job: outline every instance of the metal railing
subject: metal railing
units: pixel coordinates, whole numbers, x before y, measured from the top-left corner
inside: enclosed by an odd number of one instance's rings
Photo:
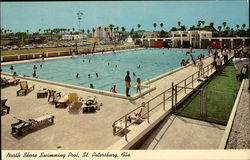
[[[112,125],[113,129],[113,135],[117,135],[123,132],[125,137],[126,142],[127,140],[127,134],[129,130],[128,129],[129,127],[138,122],[138,120],[144,120],[140,117],[142,117],[146,116],[147,123],[151,122],[150,121],[150,112],[151,114],[153,110],[154,111],[162,105],[163,112],[165,109],[166,111],[166,103],[167,101],[171,101],[172,112],[175,112],[178,96],[177,96],[180,91],[184,90],[184,93],[186,93],[186,87],[190,85],[191,84],[193,88],[194,86],[194,81],[195,81],[206,74],[209,75],[210,71],[211,73],[213,69],[213,65],[212,63],[202,68],[202,72],[198,71],[176,84],[175,85],[172,81],[172,86],[166,90],[160,93],[151,99],[146,102],[145,103],[147,111],[147,112],[142,115],[132,122],[128,123],[129,116],[143,107],[141,105],[126,114],[115,121],[114,121]],[[182,84],[183,82],[184,86],[185,87],[178,89],[178,85]],[[158,98],[160,98],[160,102],[153,103],[153,101],[157,99]],[[118,126],[117,123],[121,123]]]

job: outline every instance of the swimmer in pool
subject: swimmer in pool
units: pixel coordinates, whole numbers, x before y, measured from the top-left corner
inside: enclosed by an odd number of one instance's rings
[[[114,86],[110,89],[111,92],[116,93],[117,93],[116,90],[116,85],[112,85]]]
[[[79,73],[77,73],[76,76],[76,78],[79,78]]]
[[[11,65],[10,68],[10,70],[14,70],[14,66]]]
[[[93,90],[94,87],[92,83],[90,84],[90,88],[92,88]]]

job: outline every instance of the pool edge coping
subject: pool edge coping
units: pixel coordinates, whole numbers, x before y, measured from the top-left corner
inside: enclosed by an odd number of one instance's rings
[[[155,86],[151,86],[143,90],[141,94],[136,93],[134,94],[130,97],[127,96],[119,93],[114,93],[106,91],[95,89],[91,89],[83,87],[75,86],[76,85],[64,84],[59,82],[55,82],[46,80],[37,79],[30,77],[28,77],[18,76],[18,78],[31,81],[47,84],[63,87],[71,89],[74,89],[87,92],[103,95],[108,96],[119,98],[130,100],[135,100],[151,92],[157,88]],[[11,74],[5,73],[4,72],[0,74],[3,75],[8,76],[12,76]]]

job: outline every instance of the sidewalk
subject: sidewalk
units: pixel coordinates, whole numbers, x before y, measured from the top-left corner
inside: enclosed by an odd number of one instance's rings
[[[140,149],[150,149],[148,150],[157,149],[217,149],[218,147],[224,132],[225,126],[219,125],[214,124],[192,119],[182,117],[178,116],[172,115],[166,118],[153,132],[141,146]]]

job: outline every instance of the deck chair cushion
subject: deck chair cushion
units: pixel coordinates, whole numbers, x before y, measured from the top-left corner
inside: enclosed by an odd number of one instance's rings
[[[76,93],[71,93],[68,95],[69,101],[70,103],[74,103],[78,101],[78,97]]]

